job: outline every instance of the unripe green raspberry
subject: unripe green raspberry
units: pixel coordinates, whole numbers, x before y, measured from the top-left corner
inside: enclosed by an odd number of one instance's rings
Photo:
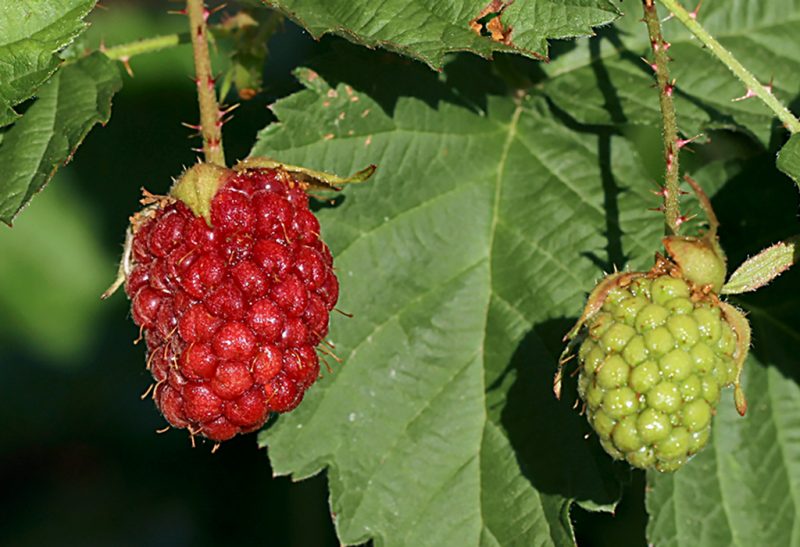
[[[638,276],[613,286],[603,294],[604,300],[593,309],[601,310],[585,319],[587,335],[578,351],[580,367],[578,390],[585,403],[589,422],[600,438],[601,445],[614,459],[624,459],[634,467],[673,471],[681,467],[708,442],[712,419],[722,388],[736,381],[737,367],[734,357],[737,343],[736,333],[727,322],[716,298],[700,291],[683,279],[674,275],[661,273]]]

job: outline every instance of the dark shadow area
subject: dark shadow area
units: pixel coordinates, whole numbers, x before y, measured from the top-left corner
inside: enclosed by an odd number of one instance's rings
[[[763,153],[760,157],[751,159],[740,173],[734,177],[713,197],[712,202],[721,223],[719,233],[721,242],[728,255],[728,269],[731,273],[746,259],[772,244],[800,232],[797,216],[799,201],[795,183],[777,170],[773,153]],[[757,292],[734,296],[731,300],[749,312],[753,333],[752,353],[762,362],[779,369],[783,375],[800,383],[800,370],[796,353],[798,330],[800,323],[800,269],[796,266]]]
[[[435,109],[440,102],[448,102],[468,109],[474,112],[485,112],[487,108],[487,97],[493,95],[506,95],[518,89],[527,90],[546,78],[540,62],[517,55],[497,53],[491,61],[478,56],[464,53],[449,55],[442,71],[437,72],[422,63],[381,49],[373,50],[360,47],[338,37],[326,36],[320,40],[315,54],[304,64],[319,73],[332,87],[344,82],[375,100],[388,115],[393,115],[399,97],[415,97]]]
[[[55,369],[17,354],[4,353],[0,364],[3,404],[0,408],[0,421],[5,425],[0,447],[0,508],[4,523],[0,530],[0,544],[21,546],[60,545],[180,546],[249,545],[337,545],[329,513],[324,475],[295,485],[287,478],[273,479],[266,452],[256,449],[254,435],[235,438],[211,455],[211,443],[200,443],[193,450],[185,431],[154,432],[164,424],[151,400],[140,401],[137,395],[150,381],[143,365],[141,350],[129,343],[132,329],[121,312],[106,322],[103,344],[87,360],[88,366],[75,369]]]
[[[440,101],[446,101],[465,106],[470,105],[452,93],[439,74],[423,64],[382,50],[368,50],[334,37],[324,37],[322,43],[329,46],[329,53],[311,60],[308,66],[317,71],[333,88],[340,83],[347,83],[356,90],[367,94],[378,103],[389,116],[393,115],[398,98],[402,96],[412,96],[424,101],[434,109]]]
[[[507,374],[513,374],[515,379],[508,392],[506,403],[501,414],[501,422],[508,435],[523,473],[536,489],[547,494],[555,494],[591,504],[612,504],[619,496],[618,481],[627,475],[627,466],[616,464],[602,451],[586,420],[573,405],[577,401],[576,378],[569,374],[576,369],[574,364],[565,368],[561,400],[557,400],[552,391],[553,378],[557,368],[558,357],[563,348],[562,337],[574,323],[573,318],[548,320],[536,326],[520,343],[510,362]]]
[[[645,506],[646,472],[634,469],[630,474],[629,481],[624,482],[622,498],[613,514],[593,512],[587,511],[578,506],[573,506],[571,514],[576,536],[576,544],[580,547],[643,547],[647,545],[645,534],[648,517]]]
[[[800,203],[796,186],[791,179],[776,169],[774,153],[763,153],[748,160],[741,172],[729,179],[725,185],[712,198],[712,204],[720,221],[719,237],[728,257],[729,271],[732,271],[747,258],[774,242],[798,233],[800,227],[797,220],[798,207]]]
[[[336,194],[324,195],[321,193],[318,195],[310,195],[309,206],[314,213],[324,209],[332,209],[340,206],[346,201],[346,195],[342,194]]]
[[[612,137],[621,135],[616,129],[610,126],[582,124],[577,121],[551,101],[547,102],[556,118],[567,127],[577,132],[596,135],[598,139],[598,163],[604,195],[603,205],[606,215],[604,236],[607,240],[605,260],[592,252],[584,252],[580,254],[593,262],[600,271],[612,272],[615,266],[619,269],[625,268],[628,258],[622,247],[622,234],[618,201],[620,196],[625,190],[618,185],[611,164],[611,143]]]
[[[773,119],[771,137],[769,143],[768,150],[778,152],[788,140],[791,135],[787,131],[780,120],[776,117]],[[796,117],[800,111],[800,95],[797,95],[788,102],[787,107]],[[780,99],[780,91],[779,94]]]

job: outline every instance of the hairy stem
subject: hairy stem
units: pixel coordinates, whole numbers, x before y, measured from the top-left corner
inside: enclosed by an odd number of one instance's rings
[[[189,32],[185,33],[164,35],[121,44],[104,49],[103,51],[107,57],[113,60],[126,60],[138,55],[154,52],[190,42],[191,40]]]
[[[699,24],[694,15],[690,13],[676,0],[660,0],[665,7],[690,31],[702,42],[705,47],[725,65],[743,82],[747,89],[747,96],[754,96],[759,98],[769,109],[773,111],[787,129],[793,134],[800,132],[800,122],[773,94],[770,87],[765,86],[750,72],[726,49]]]
[[[653,0],[643,0],[644,17],[655,58],[654,68],[658,85],[660,106],[663,122],[663,139],[666,168],[664,185],[661,191],[664,199],[663,211],[665,216],[667,234],[677,234],[681,221],[679,198],[680,198],[679,181],[679,139],[677,123],[672,97],[673,85],[670,80],[668,66],[669,58],[667,54],[668,43],[663,39],[660,23],[655,5]]]
[[[225,161],[221,130],[222,126],[222,121],[216,95],[215,82],[212,72],[207,40],[208,28],[206,24],[207,11],[202,0],[186,0],[186,11],[190,24],[190,32],[194,55],[194,59],[200,114],[200,129],[203,140],[203,149],[206,162],[215,164],[225,167]]]

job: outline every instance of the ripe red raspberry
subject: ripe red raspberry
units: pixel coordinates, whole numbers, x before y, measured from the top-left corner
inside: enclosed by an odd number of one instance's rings
[[[282,168],[246,168],[231,170],[201,164],[189,170],[173,188],[173,197],[142,213],[134,223],[125,290],[132,302],[132,318],[143,330],[148,352],[148,366],[156,382],[153,400],[171,425],[219,442],[263,426],[270,412],[288,412],[297,406],[320,373],[315,347],[327,335],[329,315],[338,298],[338,281],[333,271],[331,254],[319,237],[319,223],[309,209],[303,183]]]

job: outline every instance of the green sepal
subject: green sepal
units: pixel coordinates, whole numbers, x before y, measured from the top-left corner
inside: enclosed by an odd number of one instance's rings
[[[185,171],[169,191],[171,196],[181,201],[197,216],[204,218],[209,226],[211,226],[211,203],[218,190],[228,179],[232,173],[231,170],[214,164],[206,163],[198,163]]]
[[[291,174],[294,178],[310,187],[329,190],[340,190],[340,186],[347,184],[360,183],[364,182],[370,178],[377,168],[374,164],[355,173],[349,177],[342,177],[329,173],[283,163],[264,157],[252,157],[239,162],[234,168],[237,171],[255,168],[280,169]]]
[[[737,341],[733,357],[737,368],[737,374],[734,383],[734,401],[738,412],[741,416],[745,415],[747,408],[747,403],[745,395],[740,382],[743,369],[749,350],[751,342],[751,331],[748,320],[740,310],[729,304],[721,301],[719,305],[723,313],[726,320],[736,335]]]
[[[597,284],[590,294],[583,312],[575,324],[561,340],[568,343],[559,359],[558,368],[553,381],[553,392],[556,398],[560,400],[563,368],[574,356],[572,352],[574,341],[584,324],[601,309],[609,292],[615,288],[630,283],[634,278],[645,276],[645,273],[637,272],[617,272],[608,275]]]
[[[684,278],[701,287],[710,286],[715,293],[719,293],[724,284],[726,275],[726,267],[725,258],[721,255],[715,238],[700,238],[684,236],[668,236],[663,239],[663,243],[670,256],[679,267]]]
[[[766,285],[788,269],[800,259],[800,235],[778,242],[745,261],[731,276],[727,283],[722,287],[721,294],[738,294],[756,290]]]

